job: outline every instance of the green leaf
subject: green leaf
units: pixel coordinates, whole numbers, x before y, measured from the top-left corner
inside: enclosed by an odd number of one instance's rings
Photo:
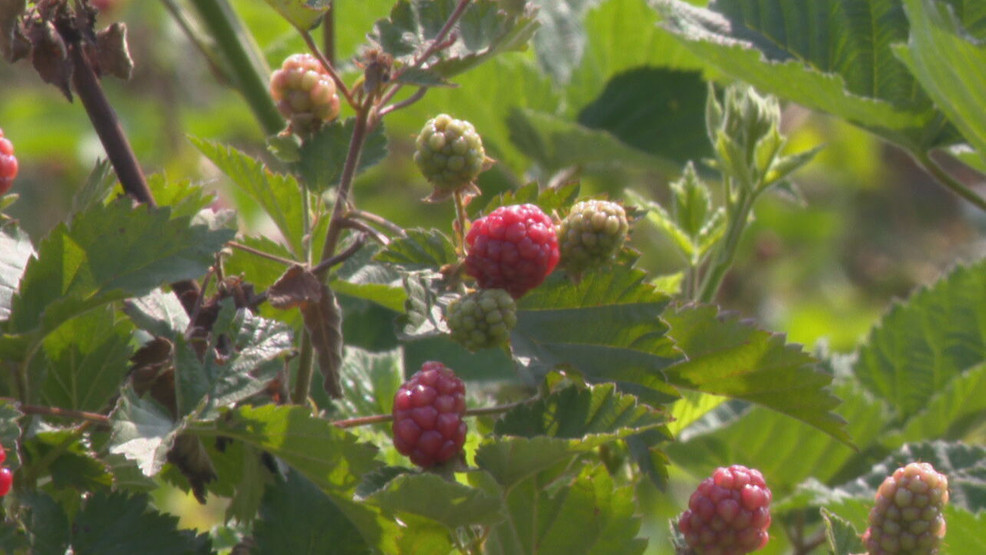
[[[534,204],[547,214],[555,212],[566,212],[576,202],[581,186],[577,183],[566,184],[556,187],[546,187],[542,190],[536,181],[515,189],[509,190],[495,197],[482,207],[481,213],[488,214],[499,207],[520,204]],[[473,215],[477,215],[481,212],[476,210]]]
[[[259,551],[263,553],[320,554],[328,553],[351,554],[361,554],[369,552],[370,548],[360,533],[329,497],[322,492],[311,482],[296,472],[288,472],[285,480],[267,487],[260,507],[260,517],[255,523],[253,536]]]
[[[860,535],[850,522],[844,519],[822,507],[821,514],[825,524],[825,533],[827,542],[831,553],[835,555],[850,555],[854,553],[862,553],[866,549],[862,542]]]
[[[168,338],[173,340],[185,333],[189,325],[189,317],[175,294],[171,292],[165,292],[160,289],[156,289],[141,297],[128,299],[124,302],[123,309],[137,327],[150,333],[155,336]]]
[[[926,438],[937,438],[949,440],[959,440],[964,439],[965,434],[979,425],[978,419],[986,410],[986,362],[971,368],[950,382],[940,391],[935,392],[922,409],[908,418],[899,438],[900,442],[919,441]]]
[[[19,500],[21,504],[19,516],[25,527],[28,542],[33,553],[46,554],[64,554],[69,545],[70,537],[70,523],[63,507],[55,499],[43,492],[36,490],[19,493]],[[12,550],[7,551],[11,553],[16,553]]]
[[[507,118],[511,142],[521,151],[543,167],[548,173],[574,166],[588,172],[605,172],[621,168],[633,168],[671,174],[676,173],[678,165],[670,160],[644,152],[624,143],[608,131],[592,129],[557,116],[528,109],[512,108]]]
[[[435,294],[439,288],[434,284],[441,279],[438,274],[422,272],[408,275],[404,280],[407,297],[405,304],[405,314],[399,317],[398,321],[400,326],[398,337],[405,340],[429,338],[449,333],[449,329],[444,316],[448,306],[455,297],[452,293]]]
[[[0,446],[6,454],[4,466],[8,467],[15,471],[20,465],[20,456],[16,447],[21,434],[19,420],[23,415],[11,401],[2,401],[0,404]]]
[[[80,555],[129,555],[135,553],[169,555],[177,553],[211,554],[211,543],[206,535],[198,536],[193,532],[178,529],[178,517],[162,514],[152,508],[149,497],[145,495],[130,496],[122,492],[109,493],[97,492],[87,498],[73,524],[72,543],[73,553]]]
[[[510,337],[515,357],[525,360],[537,380],[551,369],[558,366],[578,371],[591,382],[616,382],[623,392],[633,393],[649,404],[660,404],[678,396],[661,371],[679,356],[665,335],[667,327],[659,318],[670,299],[645,282],[646,273],[624,266],[615,266],[606,270],[587,273],[577,285],[556,273],[518,302],[518,321]]]
[[[193,218],[203,210],[209,207],[215,202],[216,196],[205,190],[202,186],[194,184],[190,181],[186,180],[178,182],[168,181],[162,174],[153,174],[147,177],[148,185],[159,206],[168,206],[171,211],[171,219],[177,219],[182,217]]]
[[[165,458],[180,429],[166,409],[149,399],[139,398],[130,386],[121,391],[120,399],[111,416],[112,435],[109,447],[110,453],[123,455],[126,459],[136,462],[144,476],[154,476],[160,471],[165,462]]]
[[[906,46],[899,46],[895,51],[937,106],[959,130],[968,142],[979,151],[981,157],[986,151],[986,117],[982,109],[982,92],[986,85],[986,33],[981,27],[974,37],[972,30],[974,24],[981,22],[984,15],[980,6],[955,0],[948,2],[932,0],[905,0],[903,4],[910,24],[909,40]]]
[[[904,66],[893,56],[892,45],[907,39],[908,25],[901,3],[887,0],[874,0],[852,7],[835,0],[791,4],[780,0],[717,0],[704,10],[679,0],[651,0],[651,4],[666,17],[664,24],[692,52],[725,73],[745,81],[762,90],[838,116],[911,148],[925,149],[954,142],[954,130],[943,128],[930,101]]]
[[[562,463],[566,463],[578,455],[589,452],[624,435],[628,435],[626,429],[613,434],[602,434],[589,437],[584,440],[556,438],[541,436],[530,437],[492,436],[485,439],[476,451],[475,462],[478,467],[488,472],[503,488],[508,489],[527,479]]]
[[[613,383],[582,388],[574,386],[567,387],[533,403],[519,406],[508,412],[495,423],[494,434],[524,437],[544,436],[567,439],[584,439],[602,436],[619,437],[666,425],[669,419],[664,412],[639,403],[635,397],[617,392]]]
[[[145,206],[132,207],[130,200],[122,199],[107,205],[98,205],[73,219],[71,226],[60,225],[39,245],[38,256],[28,263],[19,292],[14,298],[8,330],[15,333],[36,332],[48,333],[69,319],[91,309],[126,297],[146,294],[161,284],[200,276],[212,264],[214,254],[235,234],[224,221],[205,219],[189,220],[186,216],[171,220],[169,208],[150,209]]]
[[[257,203],[271,219],[281,233],[296,259],[300,259],[304,251],[302,242],[304,233],[302,206],[302,188],[293,176],[274,173],[261,162],[235,148],[200,139],[191,138],[193,145],[222,171],[226,174],[235,185]]]
[[[381,262],[375,257],[384,249],[374,244],[363,246],[354,256],[347,259],[335,272],[330,287],[337,293],[369,301],[395,312],[403,311],[406,294],[401,279],[401,274],[389,264]],[[344,324],[350,321],[348,317]]]
[[[402,474],[389,481],[386,485],[369,496],[366,501],[401,519],[407,514],[416,515],[438,522],[447,527],[453,529],[461,526],[493,524],[503,519],[501,500],[478,489],[466,486],[457,482],[447,480],[437,475],[423,473],[421,474]],[[440,499],[441,503],[436,503],[435,499]]]
[[[484,547],[486,552],[492,554],[569,553],[576,554],[643,553],[647,545],[646,539],[637,537],[641,520],[636,516],[633,489],[628,486],[618,488],[603,466],[585,466],[576,478],[569,480],[559,487],[547,489],[532,480],[513,490],[506,499],[508,510],[508,521],[494,528]]]
[[[245,406],[230,410],[225,417],[213,422],[194,423],[189,430],[202,435],[227,437],[240,440],[279,457],[328,493],[336,495],[351,495],[359,484],[362,475],[383,465],[375,459],[376,448],[369,445],[357,443],[355,436],[335,426],[329,421],[314,417],[306,407],[265,405],[256,408]]]
[[[583,24],[586,11],[594,5],[599,4],[599,0],[536,0],[540,27],[534,37],[533,42],[539,64],[556,82],[563,83],[568,81],[572,73],[579,65],[580,59],[587,43],[587,39]]]
[[[50,473],[52,485],[56,488],[74,491],[91,491],[108,488],[114,484],[114,478],[102,463],[93,458],[90,447],[83,437],[71,430],[49,429],[23,440],[21,447],[28,461],[39,461],[54,457],[47,469]]]
[[[356,122],[355,118],[349,118],[343,124],[337,121],[325,126],[302,144],[299,168],[304,184],[310,191],[320,194],[339,183],[348,153]],[[356,169],[357,175],[384,159],[387,154],[387,140],[383,125],[377,125],[365,138],[358,165]]]
[[[357,348],[347,347],[341,371],[345,390],[350,393],[337,402],[341,414],[348,417],[365,416],[376,414],[388,414],[392,412],[393,399],[405,379],[400,350],[396,350],[382,353],[373,353]],[[389,430],[391,425],[385,424],[385,428]]]
[[[454,39],[448,47],[442,49],[428,60],[424,68],[442,77],[448,78],[472,68],[502,52],[523,49],[538,27],[536,19],[530,9],[520,13],[509,13],[500,9],[500,4],[491,0],[471,1],[450,34]],[[413,65],[416,57],[430,46],[456,8],[457,0],[410,1],[403,0],[394,6],[389,18],[378,20],[368,37],[398,61],[406,65]]]
[[[450,239],[443,233],[435,229],[420,229],[416,228],[407,230],[406,236],[394,239],[385,249],[375,256],[377,261],[396,265],[406,271],[411,271],[431,269],[436,270],[447,264],[454,263],[457,259],[454,246]]]
[[[783,336],[763,331],[732,318],[722,317],[714,306],[692,306],[677,308],[663,316],[671,328],[670,335],[688,358],[665,369],[664,373],[671,384],[677,387],[750,401],[796,418],[827,433],[840,440],[850,442],[844,420],[831,411],[840,401],[827,390],[833,376],[818,369],[813,358],[796,345],[786,344]]]
[[[579,113],[577,122],[588,128],[607,131],[624,143],[649,154],[670,160],[679,165],[688,161],[711,157],[712,153],[704,128],[705,116],[705,98],[708,88],[698,72],[684,72],[645,67],[631,70],[617,75],[610,79],[601,95]]]
[[[103,203],[117,182],[116,176],[109,160],[98,159],[83,186],[77,190],[72,199],[71,215],[84,212],[94,205]]]
[[[113,311],[105,309],[91,311],[62,325],[45,339],[43,346],[49,362],[47,374],[41,386],[43,399],[48,405],[75,410],[102,412],[115,395],[126,375],[126,369],[133,350],[130,343],[132,328],[126,321],[116,321]]]
[[[321,20],[323,14],[331,8],[332,0],[266,0],[269,5],[273,8],[286,20],[300,31],[306,31],[316,26]]]
[[[963,395],[961,390],[944,393],[953,380],[959,379],[976,366],[986,361],[986,259],[970,266],[957,268],[930,287],[913,294],[906,302],[895,305],[871,332],[865,343],[859,350],[855,371],[863,385],[873,394],[889,402],[898,421],[929,408],[929,402],[937,395]],[[962,411],[947,410],[937,413],[943,416],[961,417]],[[933,410],[942,411],[942,405],[938,402]],[[964,387],[973,387],[975,383],[969,382]]]
[[[0,322],[10,317],[12,301],[29,261],[35,254],[32,244],[28,235],[15,224],[11,223],[0,226],[0,252],[4,253],[0,261]]]
[[[265,389],[267,385],[284,367],[283,357],[294,349],[290,332],[283,323],[255,316],[247,309],[235,309],[231,302],[225,302],[213,328],[206,350],[207,355],[201,358],[195,347],[182,336],[178,336],[175,347],[175,364],[177,369],[176,390],[178,416],[182,417],[196,411],[199,418],[214,418],[218,409],[231,406]],[[221,337],[230,343],[229,354],[217,348]]]

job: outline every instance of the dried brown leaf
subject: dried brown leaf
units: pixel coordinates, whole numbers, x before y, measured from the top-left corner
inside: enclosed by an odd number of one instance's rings
[[[67,46],[50,21],[41,21],[31,26],[29,33],[29,39],[33,45],[32,54],[32,64],[41,77],[43,81],[55,85],[71,102],[72,98],[70,83],[72,73],[72,64],[68,56]]]
[[[307,302],[316,301],[322,296],[322,283],[314,274],[299,265],[293,265],[268,289],[268,301],[274,308],[287,309],[298,307]]]
[[[124,80],[129,80],[133,69],[133,62],[130,56],[127,43],[127,30],[124,24],[117,22],[96,33],[96,48],[98,64],[101,71]]]
[[[18,21],[26,6],[26,0],[0,0],[0,52],[9,61],[16,61],[15,54],[17,49],[15,46],[19,34]]]

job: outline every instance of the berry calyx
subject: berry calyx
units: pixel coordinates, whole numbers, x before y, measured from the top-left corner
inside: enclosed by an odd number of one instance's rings
[[[334,81],[316,57],[306,53],[292,55],[285,59],[281,67],[273,72],[270,79],[270,92],[281,114],[288,119],[291,131],[300,135],[308,134],[318,129],[322,124],[333,120],[338,116],[340,109],[340,102]]]
[[[447,461],[460,453],[465,442],[467,427],[463,419],[466,409],[464,384],[451,369],[436,361],[424,362],[419,371],[400,387],[394,398],[392,431],[394,444],[397,450],[421,467],[428,467]]]
[[[13,482],[13,473],[8,467],[0,468],[0,497],[6,496],[9,492],[12,486]]]
[[[453,192],[474,186],[473,182],[483,169],[486,162],[486,157],[481,138],[472,124],[467,121],[455,119],[446,114],[441,114],[427,122],[416,138],[416,150],[413,156],[414,161],[425,178],[436,188],[430,200],[441,200]]]
[[[946,476],[937,472],[930,463],[911,463],[897,469],[882,482],[875,497],[875,504],[869,514],[869,525],[862,538],[869,555],[878,555],[904,553],[918,555],[936,554],[946,531],[946,525],[942,511],[948,500],[948,481]]]
[[[18,162],[14,154],[14,149],[13,144],[9,139],[5,138],[2,130],[0,130],[0,195],[5,194],[12,187],[13,181],[16,177],[19,169]]]
[[[625,210],[618,203],[602,200],[590,200],[577,203],[562,222],[558,232],[562,264],[571,275],[577,276],[587,269],[603,265],[611,260],[625,243],[629,227]]]
[[[536,206],[531,204],[499,207],[488,215],[475,221],[466,237],[468,252],[465,261],[466,272],[475,278],[481,289],[504,289],[515,299],[541,284],[559,262],[558,240],[551,219]]]
[[[697,554],[740,555],[761,549],[769,540],[768,531],[771,521],[769,507],[773,496],[759,471],[740,465],[733,465],[727,468],[721,467],[700,484],[689,500],[689,507],[679,518],[677,524],[687,543]]]
[[[472,351],[505,345],[509,340],[510,332],[516,324],[516,303],[508,292],[502,289],[485,289],[468,294],[453,301],[448,307],[446,319],[450,329],[452,339]]]

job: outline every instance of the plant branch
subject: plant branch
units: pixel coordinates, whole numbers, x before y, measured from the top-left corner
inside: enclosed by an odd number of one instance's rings
[[[405,100],[385,106],[378,111],[377,120],[394,111],[411,105],[423,98],[429,89],[426,87],[421,87]]]
[[[367,133],[367,125],[372,109],[372,94],[357,112],[356,120],[347,155],[341,175],[336,197],[321,255],[321,261],[320,266],[333,256],[341,234],[349,200],[349,196]]]
[[[301,405],[307,402],[310,393],[311,383],[314,372],[314,366],[313,347],[310,335],[307,330],[304,330],[301,338],[298,371],[295,377],[295,386],[292,396],[292,403]]]
[[[27,404],[21,402],[15,399],[3,397],[0,401],[4,401],[15,405],[18,410],[25,414],[60,417],[75,420],[79,420],[91,422],[99,424],[109,424],[109,417],[106,415],[85,411]]]
[[[351,218],[362,220],[387,229],[396,235],[403,237],[406,236],[406,232],[401,226],[382,217],[376,214],[356,209],[353,209],[348,212],[348,216]]]
[[[330,1],[328,8],[323,17],[322,25],[323,39],[323,51],[327,60],[334,66],[336,62],[336,58],[335,41],[336,37],[335,28],[335,16],[334,1]]]
[[[205,25],[216,42],[218,48],[227,62],[227,70],[267,135],[275,134],[284,128],[285,123],[273,102],[268,89],[269,72],[255,47],[251,48],[251,36],[242,25],[235,12],[226,0],[191,0],[192,4],[196,9]]]
[[[297,261],[291,260],[239,243],[235,241],[230,241],[225,244],[231,247],[263,258],[289,266],[297,265]]]
[[[928,152],[913,152],[912,150],[911,154],[922,168],[938,180],[937,181],[955,194],[966,200],[981,210],[986,211],[986,199],[977,194],[945,171],[938,163],[933,160]]]
[[[354,229],[362,232],[367,236],[372,238],[381,244],[385,246],[389,244],[390,240],[386,235],[371,226],[365,222],[351,218],[346,218],[346,219],[342,226],[349,229]]]
[[[81,41],[76,41],[70,48],[70,56],[73,64],[72,79],[74,87],[124,189],[132,198],[153,208],[156,204],[132,148],[123,131],[118,118],[107,99],[96,74],[84,52]]]
[[[358,251],[362,247],[366,240],[366,235],[360,234],[353,243],[344,251],[320,262],[312,271],[319,279],[324,279],[326,272],[333,267],[346,260]]]

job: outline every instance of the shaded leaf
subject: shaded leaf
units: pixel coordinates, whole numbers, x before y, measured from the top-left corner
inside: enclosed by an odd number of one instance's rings
[[[907,301],[894,306],[871,332],[864,345],[860,347],[855,372],[864,386],[875,395],[889,402],[899,420],[929,408],[929,402],[948,388],[952,381],[960,378],[973,367],[986,360],[986,260],[964,267],[957,268],[930,287],[913,294]],[[938,415],[960,417],[963,411],[946,410]],[[942,411],[943,407],[939,402],[933,410]],[[961,395],[964,391],[958,390],[947,395]]]
[[[72,199],[72,207],[70,213],[74,215],[85,211],[94,205],[104,202],[117,182],[116,176],[109,160],[99,159],[88,176],[84,185],[76,191]]]
[[[903,428],[899,441],[904,442],[920,441],[926,438],[937,438],[949,440],[961,440],[968,431],[973,430],[980,424],[979,420],[986,411],[986,362],[976,366],[949,382],[942,390],[935,392],[924,407],[915,414],[909,416]]]
[[[41,386],[43,400],[51,406],[84,411],[102,412],[116,393],[126,375],[128,362],[132,352],[131,341],[132,328],[124,321],[116,321],[113,311],[104,309],[91,311],[62,325],[45,339],[43,346],[49,362],[48,371]]]
[[[108,452],[122,455],[128,459],[137,463],[144,476],[155,476],[164,464],[167,453],[173,443],[179,428],[165,408],[150,400],[139,398],[131,387],[127,387],[122,390],[116,407],[111,415],[112,436]]]
[[[0,252],[4,253],[0,261],[0,321],[5,320],[10,316],[12,301],[28,263],[35,254],[30,238],[20,227],[12,223],[0,226]]]
[[[316,134],[305,140],[300,149],[301,159],[299,166],[305,187],[311,191],[320,194],[339,183],[345,161],[347,157],[356,122],[355,118],[349,118],[343,123],[337,121],[322,127]],[[364,143],[356,170],[357,175],[381,161],[387,154],[387,139],[383,125],[378,125],[364,138]]]
[[[53,498],[42,491],[26,491],[18,495],[21,506],[18,515],[24,524],[27,535],[27,540],[33,553],[48,554],[65,553],[70,541],[70,524],[64,508]],[[15,553],[14,549],[6,552]]]
[[[565,212],[576,202],[580,189],[579,183],[570,183],[555,187],[540,188],[537,182],[533,182],[519,188],[510,190],[491,199],[482,209],[482,213],[487,214],[500,207],[521,204],[533,204],[539,207],[544,212],[549,215],[555,212]]]
[[[354,525],[329,497],[320,491],[313,483],[296,472],[288,472],[285,481],[267,486],[260,508],[260,515],[254,526],[253,537],[260,552],[266,553],[319,554],[329,553],[350,554],[365,554],[371,549]]]
[[[864,552],[866,549],[862,542],[860,535],[850,522],[822,507],[821,514],[825,524],[825,533],[827,542],[831,553],[835,555],[848,555]]]
[[[178,529],[178,517],[159,513],[151,506],[149,497],[145,495],[130,496],[122,492],[109,493],[97,492],[87,498],[73,525],[72,542],[73,553],[80,555],[122,555],[135,553],[169,555],[177,553],[206,554],[211,553],[211,543],[206,535],[197,536],[194,531]]]
[[[440,523],[449,528],[473,525],[490,525],[503,519],[500,500],[480,490],[453,481],[449,481],[435,474],[420,473],[398,475],[367,498],[367,502],[378,506],[388,513],[400,518],[407,514],[417,515]],[[435,499],[441,499],[442,503],[435,503]]]
[[[241,190],[257,203],[272,220],[284,238],[295,258],[300,258],[304,252],[303,245],[303,235],[302,192],[301,187],[293,176],[274,173],[261,162],[235,148],[200,139],[192,138],[192,142],[200,152],[216,165]]]
[[[548,173],[573,166],[588,172],[602,172],[630,168],[673,174],[677,171],[677,164],[667,159],[652,155],[625,144],[608,131],[592,129],[557,116],[527,109],[513,108],[507,118],[511,142],[520,150],[543,167]]]
[[[401,328],[398,333],[401,339],[418,339],[434,337],[448,333],[449,329],[444,317],[447,307],[456,296],[451,293],[436,293],[437,283],[441,278],[436,274],[421,272],[406,276],[404,280],[407,297],[405,304],[405,314],[398,319]]]
[[[844,420],[832,411],[840,401],[827,389],[833,377],[817,368],[815,360],[797,345],[786,344],[782,335],[773,334],[742,323],[735,318],[720,315],[716,307],[691,305],[677,308],[663,316],[671,327],[671,337],[688,358],[663,370],[669,382],[678,387],[754,402],[803,421],[842,441],[849,442]]]
[[[908,25],[901,3],[888,1],[870,2],[857,6],[833,0],[788,4],[780,0],[719,0],[711,3],[708,9],[698,8],[679,0],[650,0],[665,17],[665,27],[677,36],[689,50],[722,71],[745,81],[762,90],[841,117],[910,147],[923,149],[951,142],[955,132],[943,128],[930,101],[901,63],[893,56],[891,45],[907,39]]]
[[[443,233],[436,229],[425,229],[415,228],[406,230],[406,236],[393,239],[387,247],[376,255],[375,259],[380,262],[396,265],[406,271],[410,271],[430,269],[436,270],[447,264],[454,263],[457,259],[452,241]]]
[[[590,104],[584,107],[578,116],[577,122],[590,129],[606,130],[626,144],[650,154],[671,160],[680,165],[688,161],[711,157],[712,151],[704,131],[705,115],[705,98],[708,88],[698,72],[685,72],[646,67],[631,70],[617,75],[609,80],[604,91]]]
[[[17,449],[18,442],[21,435],[21,431],[19,421],[23,415],[11,401],[0,401],[0,448],[2,448],[6,456],[3,465],[15,471],[20,465],[20,456]]]
[[[150,333],[155,336],[168,338],[173,340],[185,333],[189,325],[189,318],[177,296],[173,293],[155,289],[145,296],[124,300],[123,309],[137,327]]]
[[[972,31],[972,25],[983,17],[981,8],[968,7],[962,10],[963,2],[956,1],[948,2],[932,0],[904,0],[904,7],[911,27],[906,50],[902,45],[895,51],[937,106],[960,131],[967,141],[978,150],[982,159],[986,161],[986,118],[982,109],[982,92],[986,84],[986,30],[981,28],[976,36]]]

